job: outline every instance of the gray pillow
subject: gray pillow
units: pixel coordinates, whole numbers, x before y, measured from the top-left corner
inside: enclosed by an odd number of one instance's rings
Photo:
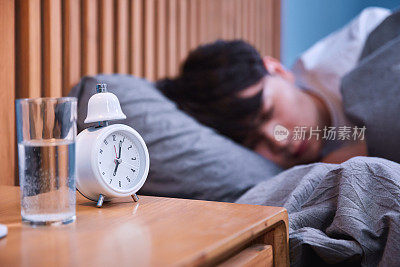
[[[358,66],[344,77],[342,81],[341,91],[343,96],[343,103],[346,114],[354,123],[360,126],[366,126],[366,139],[369,156],[380,157],[388,159],[400,163],[400,144],[399,140],[400,128],[399,118],[400,106],[399,96],[400,90],[400,10],[395,12],[382,22],[368,37]]]
[[[259,182],[271,177],[281,170],[268,160],[220,135],[213,130],[200,124],[195,120],[178,109],[174,103],[166,98],[153,84],[145,80],[129,75],[113,74],[115,75],[99,75],[92,77],[84,77],[77,86],[72,89],[70,96],[78,97],[78,130],[80,131],[88,127],[83,122],[86,117],[88,100],[95,92],[96,83],[102,82],[108,84],[108,91],[113,93],[119,98],[123,112],[128,116],[126,120],[112,122],[125,124],[132,127],[140,133],[148,146],[151,161],[149,177],[140,192],[141,194],[233,202],[249,189]]]

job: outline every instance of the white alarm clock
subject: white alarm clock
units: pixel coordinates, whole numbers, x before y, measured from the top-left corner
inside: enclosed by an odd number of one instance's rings
[[[97,202],[97,206],[101,207],[103,202],[115,198],[127,196],[131,195],[134,201],[139,201],[136,193],[143,185],[148,175],[150,162],[148,150],[143,139],[137,131],[127,125],[119,124],[107,125],[110,120],[126,119],[126,115],[122,112],[118,98],[113,94],[106,91],[106,84],[98,84],[96,88],[98,92],[89,99],[87,116],[84,122],[89,123],[97,122],[97,126],[88,128],[84,130],[77,136],[76,145],[76,157],[77,173],[76,186],[79,192],[84,196],[89,199]]]

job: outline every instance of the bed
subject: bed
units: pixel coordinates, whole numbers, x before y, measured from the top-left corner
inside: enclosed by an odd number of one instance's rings
[[[360,263],[367,266],[398,264],[399,228],[400,164],[384,159],[368,157],[355,158],[342,164],[317,164],[296,167],[273,177],[279,170],[250,151],[220,136],[181,113],[179,120],[170,120],[167,126],[168,131],[186,130],[186,134],[196,133],[195,138],[188,141],[185,145],[200,150],[205,147],[192,142],[206,136],[209,142],[198,142],[212,147],[223,143],[222,152],[230,157],[225,158],[217,170],[208,167],[209,173],[201,183],[194,170],[212,165],[213,160],[207,159],[206,165],[188,170],[185,161],[172,167],[168,163],[176,154],[162,154],[157,151],[171,151],[170,147],[177,147],[175,142],[163,144],[152,134],[161,131],[148,125],[164,126],[162,117],[148,116],[141,114],[146,108],[161,113],[176,112],[176,106],[165,99],[150,82],[128,75],[93,75],[99,72],[108,73],[131,73],[151,81],[163,76],[175,74],[179,62],[190,48],[218,37],[230,38],[243,38],[251,42],[264,54],[278,55],[279,1],[225,1],[221,0],[179,1],[56,1],[0,1],[2,10],[11,10],[1,25],[7,41],[2,40],[0,50],[6,60],[2,62],[0,78],[8,89],[2,91],[1,120],[9,127],[3,127],[1,143],[5,150],[0,152],[2,174],[0,184],[15,184],[15,147],[13,103],[15,97],[59,96],[66,95],[82,76],[89,75],[78,84],[70,94],[80,97],[79,109],[84,113],[85,101],[94,93],[92,89],[97,82],[107,82],[120,99],[123,109],[128,108],[130,123],[143,134],[153,156],[152,163],[163,167],[153,169],[153,173],[143,189],[145,194],[195,198],[252,204],[285,206],[289,211],[290,227],[291,263],[295,265],[320,264],[324,263],[339,264],[345,262],[349,264]],[[359,76],[372,71],[368,67],[375,59],[371,53],[344,80],[343,86],[361,91]],[[362,123],[370,123],[368,127],[373,127],[378,119],[364,116],[370,105],[367,100],[362,107],[345,102],[347,112]],[[256,23],[264,12],[271,15],[263,28]],[[400,40],[395,38],[388,50],[398,51]],[[371,100],[376,88],[370,87],[365,98]],[[386,116],[385,131],[396,116]],[[382,64],[382,71],[388,74],[392,66]],[[235,153],[240,153],[243,162],[235,163]],[[128,89],[131,94],[128,102],[123,95]],[[147,97],[148,105],[136,96]],[[392,149],[398,142],[388,142]],[[78,128],[86,127],[79,120]],[[196,159],[200,154],[194,153],[191,158]],[[347,91],[351,100],[353,91]],[[391,94],[390,98],[395,99],[397,94]],[[393,84],[399,84],[396,79],[392,79]],[[189,177],[193,178],[184,180],[178,177]],[[157,104],[158,110],[150,103]],[[379,149],[381,158],[385,156]],[[363,80],[369,85],[374,83]],[[380,84],[382,90],[387,87]]]

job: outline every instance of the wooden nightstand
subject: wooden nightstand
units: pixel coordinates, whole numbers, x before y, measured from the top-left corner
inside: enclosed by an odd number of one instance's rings
[[[3,198],[0,202],[0,223],[7,224],[9,232],[7,237],[0,239],[0,266],[7,266],[117,266],[191,266],[208,265],[279,266],[288,266],[288,218],[285,208],[167,198],[142,196],[137,204],[128,198],[105,204],[102,208],[96,208],[95,204],[77,194],[77,221],[68,225],[34,228],[21,223],[20,208],[19,187],[0,186],[0,194]]]

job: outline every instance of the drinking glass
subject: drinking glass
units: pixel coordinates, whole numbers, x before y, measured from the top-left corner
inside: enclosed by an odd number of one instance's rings
[[[75,182],[76,169],[75,158],[75,150],[77,107],[77,99],[72,97],[63,97],[61,98],[50,98],[16,99],[16,117],[18,152],[19,177],[21,193],[21,212],[22,220],[32,225],[63,224],[75,221],[75,205],[76,201]]]

